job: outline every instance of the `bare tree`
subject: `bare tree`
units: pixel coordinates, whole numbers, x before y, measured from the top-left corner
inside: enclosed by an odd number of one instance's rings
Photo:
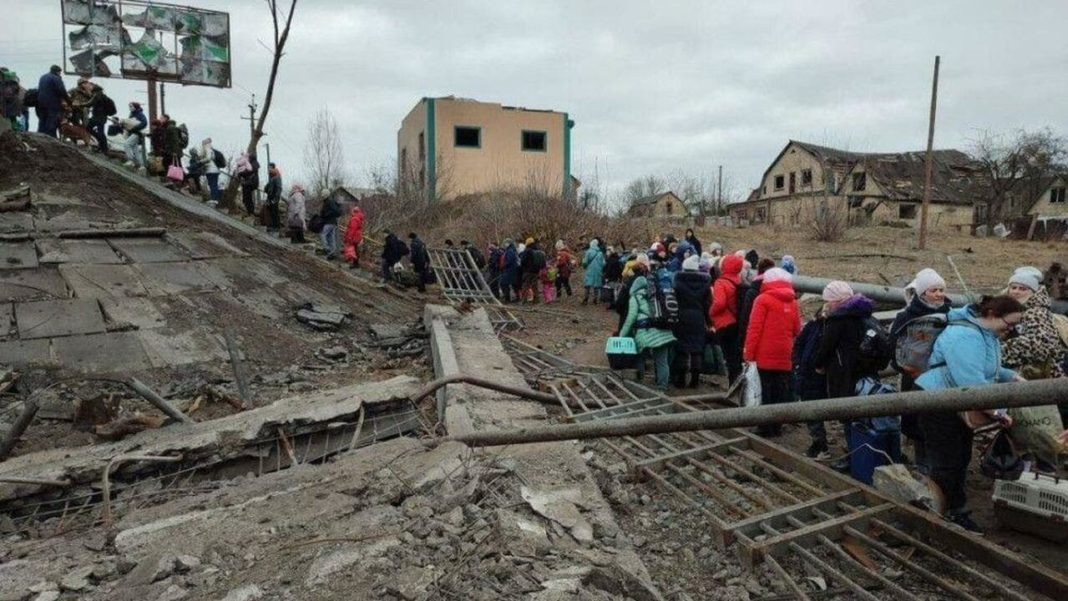
[[[1018,194],[1029,194],[1028,202],[1039,192],[1034,189],[1042,179],[1065,170],[1065,162],[1068,157],[1068,142],[1048,128],[1031,132],[1022,129],[1010,136],[984,131],[973,143],[973,156],[981,166],[987,180],[986,211],[986,224],[990,230],[1001,221],[1011,198]]]
[[[346,176],[343,153],[343,145],[337,122],[328,108],[321,108],[310,123],[308,137],[304,150],[304,160],[310,182],[312,195],[317,198],[322,197],[338,186],[344,183]]]
[[[637,200],[666,191],[667,183],[663,178],[655,175],[647,175],[647,176],[633,179],[626,187],[623,192],[623,205],[628,208]]]
[[[277,0],[265,0],[271,13],[273,28],[273,56],[265,100],[255,121],[246,151],[251,154],[256,152],[260,140],[264,135],[264,125],[270,109],[280,64],[288,38],[297,0],[290,0],[290,6],[288,12],[282,16]],[[224,197],[224,206],[228,208],[232,207],[236,198],[238,183],[236,178],[231,178]]]

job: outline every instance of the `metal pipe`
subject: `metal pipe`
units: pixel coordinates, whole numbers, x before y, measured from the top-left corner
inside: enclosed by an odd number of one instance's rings
[[[556,405],[558,401],[557,397],[548,393],[502,384],[485,379],[464,374],[456,374],[431,381],[421,390],[410,398],[415,403],[434,393],[439,389],[451,384],[462,383],[536,401]]]
[[[17,443],[34,418],[39,408],[36,402],[32,400],[25,401],[23,410],[17,418],[7,435],[0,445],[0,460],[4,460],[14,448]]]
[[[847,282],[855,292],[863,295],[877,302],[894,303],[904,306],[906,302],[903,288],[856,282]],[[793,281],[794,288],[797,292],[818,294],[822,292],[831,279],[806,276],[794,276]],[[953,293],[945,295],[954,306],[963,306],[973,301],[966,294]],[[1060,300],[1053,300],[1051,308],[1055,313],[1068,314],[1068,301]]]
[[[0,483],[36,485],[44,486],[65,487],[72,483],[68,480],[56,480],[32,478],[12,477],[0,476]]]
[[[135,378],[131,377],[129,380],[130,387],[140,396],[155,406],[168,416],[183,423],[191,424],[196,422],[174,407],[161,397],[144,383]]]
[[[916,391],[890,394],[788,403],[747,408],[729,408],[688,413],[648,416],[568,424],[522,428],[508,431],[486,431],[448,437],[442,440],[462,442],[470,446],[488,446],[664,433],[749,427],[765,425],[814,421],[847,420],[871,417],[917,413],[950,412],[1058,404],[1068,398],[1068,379],[1052,379],[933,391]]]
[[[105,528],[110,528],[113,522],[111,506],[110,474],[115,466],[120,463],[128,461],[144,461],[170,463],[181,461],[181,456],[130,455],[121,455],[111,459],[106,466],[102,476],[102,487],[103,507],[102,520]]]

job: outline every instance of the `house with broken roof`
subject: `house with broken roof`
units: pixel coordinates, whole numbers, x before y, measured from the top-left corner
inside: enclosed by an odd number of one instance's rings
[[[633,218],[685,218],[690,216],[689,207],[672,191],[665,191],[638,199],[632,202],[627,212],[627,216]]]
[[[864,153],[848,151],[791,140],[773,161],[764,173],[760,186],[754,189],[747,200],[730,206],[731,216],[738,222],[798,225],[817,211],[827,208],[843,210],[853,222],[902,222],[913,226],[918,223],[923,197],[925,170],[925,151],[897,153]],[[956,150],[935,150],[934,155],[932,190],[929,223],[934,225],[964,227],[974,223],[974,201],[983,197],[983,177],[977,165],[963,152]]]

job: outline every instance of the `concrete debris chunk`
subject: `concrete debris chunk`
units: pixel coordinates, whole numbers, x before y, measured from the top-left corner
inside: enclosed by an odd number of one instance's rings
[[[62,590],[71,591],[82,591],[93,586],[89,579],[93,576],[94,568],[91,566],[77,569],[70,572],[63,577],[60,582],[60,586]]]
[[[132,585],[148,585],[166,578],[175,572],[177,565],[177,557],[172,554],[150,554],[141,560],[126,578]]]
[[[265,593],[258,585],[247,585],[245,586],[232,590],[220,601],[255,601],[264,597]]]
[[[583,517],[577,506],[581,501],[581,491],[576,488],[571,488],[551,490],[534,490],[523,485],[520,489],[521,498],[527,502],[534,511],[546,518],[555,522],[568,529],[575,538],[582,542],[589,542],[593,540],[593,528],[589,521]]]
[[[335,331],[343,325],[346,319],[352,318],[352,314],[339,306],[307,303],[298,308],[296,312],[296,319],[314,329],[321,331]]]
[[[442,574],[440,569],[431,565],[422,567],[408,567],[397,573],[394,583],[388,587],[387,591],[406,601],[416,601],[424,598],[428,589],[437,579]]]
[[[898,501],[912,504],[930,509],[935,507],[935,499],[931,489],[928,485],[914,478],[906,466],[899,464],[876,467],[873,476],[873,485],[877,490]]]
[[[57,601],[61,595],[59,591],[46,591],[42,592],[32,599],[34,601]]]
[[[307,586],[313,586],[328,581],[332,575],[382,555],[390,548],[401,544],[401,540],[396,537],[389,537],[353,548],[346,549],[321,556],[314,561],[309,569],[305,582]]]

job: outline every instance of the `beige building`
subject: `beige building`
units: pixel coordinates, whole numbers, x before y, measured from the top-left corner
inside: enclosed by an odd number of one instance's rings
[[[683,201],[672,191],[667,191],[632,201],[627,213],[628,217],[637,218],[647,218],[651,217],[662,218],[690,217],[690,211]]]
[[[918,224],[922,202],[925,173],[925,152],[887,153],[856,153],[791,140],[764,173],[760,187],[754,189],[747,200],[730,206],[731,216],[738,222],[799,225],[820,211],[832,210],[841,211],[853,222],[902,222],[912,226]],[[929,224],[962,228],[975,222],[974,203],[983,193],[981,172],[966,154],[956,150],[935,150],[933,159],[932,200],[929,209]]]
[[[1068,198],[1065,197],[1068,190],[1068,176],[1058,176],[1051,180],[1034,202],[1027,214],[1045,218],[1055,217],[1068,218]]]
[[[492,191],[513,190],[535,186],[540,190],[568,195],[574,192],[574,180],[571,175],[571,130],[574,126],[567,113],[507,106],[451,97],[423,98],[403,120],[397,135],[399,168],[403,185],[415,186],[435,198],[449,199]]]

